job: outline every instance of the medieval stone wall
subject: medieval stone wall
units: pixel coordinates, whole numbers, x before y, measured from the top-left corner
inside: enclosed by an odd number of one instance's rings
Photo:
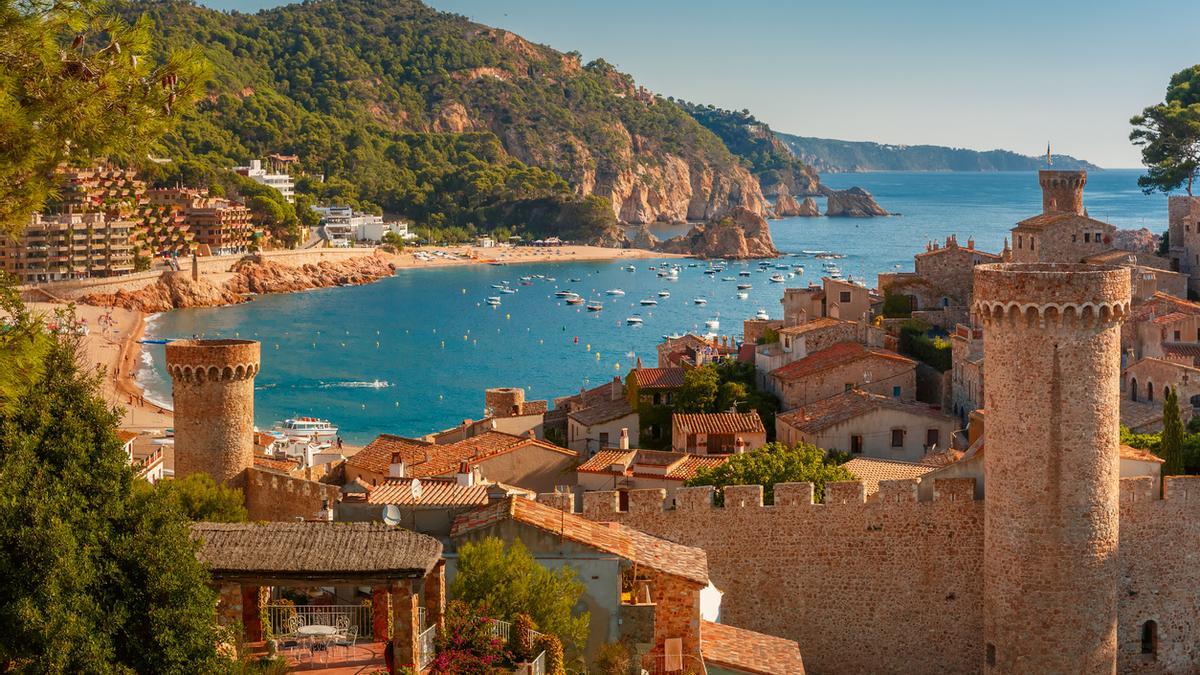
[[[252,467],[246,472],[245,501],[250,521],[291,521],[297,518],[315,519],[326,501],[332,506],[341,495],[338,486],[286,476]]]

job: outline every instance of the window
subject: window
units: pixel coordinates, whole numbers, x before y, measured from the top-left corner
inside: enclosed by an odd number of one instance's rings
[[[599,437],[599,444],[601,448],[605,448],[609,446],[609,436],[608,432],[600,432]]]
[[[618,493],[618,510],[622,512],[627,512],[629,509],[629,494],[627,490],[620,490]]]
[[[939,439],[940,433],[938,428],[928,428],[926,436],[926,449],[931,449],[938,445],[940,438]]]
[[[988,643],[986,646],[986,661],[988,666],[996,666],[996,650],[994,644]]]
[[[1138,402],[1138,382],[1136,377],[1131,379],[1131,384],[1130,388],[1131,394],[1131,401]]]
[[[904,448],[905,431],[904,429],[893,429],[891,432],[891,448]]]
[[[653,405],[657,405],[656,406],[661,404],[661,395],[657,392],[653,394]]]
[[[1156,655],[1158,646],[1157,625],[1155,621],[1151,620],[1145,622],[1142,627],[1141,648],[1141,653],[1145,655]]]
[[[1090,243],[1090,233],[1085,232],[1084,235],[1084,242],[1086,243]]]
[[[1075,243],[1077,240],[1077,234],[1072,233],[1072,243]]]
[[[850,439],[850,452],[853,454],[861,454],[863,451],[863,437],[860,435],[852,435]]]
[[[1094,233],[1094,239],[1095,243],[1101,243],[1102,239],[1102,233],[1098,231]]]
[[[673,402],[673,396],[672,392],[667,392],[665,395],[665,403],[670,406]]]
[[[847,303],[851,301],[851,293],[848,291],[840,291],[840,302]]]
[[[1030,245],[1030,249],[1032,252],[1035,248],[1035,244],[1036,240],[1035,237],[1031,235]]]
[[[854,389],[854,384],[852,383],[845,383],[844,387],[844,391],[848,392]]]
[[[1173,334],[1174,336],[1174,341],[1178,342],[1181,341],[1181,331],[1179,330],[1174,330]]]
[[[897,386],[893,386],[892,391],[892,396],[895,398],[900,398],[902,394],[902,387],[898,385]]]
[[[1017,248],[1019,249],[1023,248],[1023,236],[1021,235],[1017,235]]]
[[[1147,401],[1154,402],[1154,386],[1152,382],[1147,384]]]

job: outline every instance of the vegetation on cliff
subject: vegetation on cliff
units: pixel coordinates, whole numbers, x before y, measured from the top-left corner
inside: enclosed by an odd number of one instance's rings
[[[524,225],[554,229],[561,224],[557,214],[590,194],[609,202],[609,211],[648,220],[684,217],[695,196],[692,178],[707,171],[713,178],[711,192],[696,199],[711,211],[745,202],[761,208],[761,193],[741,187],[750,178],[724,145],[678,106],[635,87],[632,79],[601,60],[582,65],[578,54],[564,54],[509,33],[429,8],[417,1],[322,0],[284,6],[255,14],[221,13],[179,0],[130,1],[121,6],[128,15],[146,14],[163,48],[199,47],[214,67],[207,97],[165,141],[160,151],[175,161],[157,168],[156,180],[201,182],[228,164],[276,152],[298,155],[301,171],[338,186],[331,196],[313,180],[297,187],[328,197],[373,204],[431,226]],[[636,176],[653,175],[684,211],[647,208]],[[596,232],[556,231],[552,232],[584,240]],[[668,175],[664,168],[681,162],[688,170]],[[521,220],[532,212],[541,215],[534,223]]]
[[[1045,158],[1041,156],[1028,156],[1005,150],[980,151],[931,145],[898,145],[804,137],[780,132],[776,135],[802,160],[822,172],[889,171],[1024,171],[1045,168]],[[1097,170],[1097,166],[1066,155],[1053,155],[1054,168]]]

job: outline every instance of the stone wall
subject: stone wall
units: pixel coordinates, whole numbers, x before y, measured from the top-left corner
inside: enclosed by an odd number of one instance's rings
[[[900,399],[911,400],[916,396],[916,364],[881,358],[868,358],[833,367],[797,380],[784,382],[773,376],[769,378],[770,384],[780,398],[784,411],[845,392],[847,384],[852,384],[865,391],[891,397],[895,387],[900,387]]]
[[[337,486],[287,476],[256,468],[249,468],[247,472],[245,492],[246,505],[251,521],[290,521],[298,518],[315,519],[325,500],[331,505],[339,499],[340,491]]]
[[[823,673],[980,673],[983,668],[983,500],[975,500],[973,479],[938,480],[931,501],[917,501],[917,481],[881,481],[879,497],[867,504],[862,482],[830,484],[825,504],[812,504],[812,484],[776,484],[774,506],[761,506],[761,486],[726,487],[724,508],[711,505],[712,487],[678,489],[672,507],[657,490],[631,491],[627,511],[619,511],[616,492],[585,492],[583,515],[597,521],[618,521],[654,535],[707,551],[711,582],[724,593],[721,622],[798,641],[808,670]],[[1118,611],[1118,671],[1124,673],[1189,673],[1200,660],[1200,598],[1194,590],[1200,563],[1200,477],[1167,477],[1165,500],[1154,495],[1152,477],[1121,479]],[[1141,654],[1142,625],[1151,619],[1157,623],[1157,655]]]

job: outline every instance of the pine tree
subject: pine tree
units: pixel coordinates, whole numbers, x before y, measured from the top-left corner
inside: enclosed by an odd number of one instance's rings
[[[1181,419],[1177,393],[1175,389],[1168,389],[1163,402],[1163,430],[1159,450],[1159,454],[1165,462],[1162,471],[1163,475],[1182,475],[1185,471],[1183,445],[1184,429]]]

